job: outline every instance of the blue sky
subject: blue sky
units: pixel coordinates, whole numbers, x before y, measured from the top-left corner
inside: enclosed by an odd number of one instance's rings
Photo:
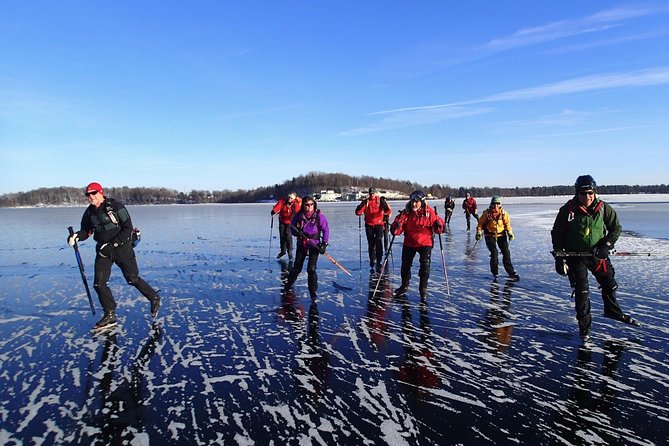
[[[115,2],[6,0],[0,7],[0,193],[24,191],[39,187],[82,186],[96,180],[107,186],[163,186],[181,191],[237,189],[271,185],[311,171],[338,172],[458,186],[530,186],[572,184],[577,175],[591,173],[600,184],[669,184],[669,3],[659,2],[565,1],[430,1],[398,2],[331,1],[175,1]]]

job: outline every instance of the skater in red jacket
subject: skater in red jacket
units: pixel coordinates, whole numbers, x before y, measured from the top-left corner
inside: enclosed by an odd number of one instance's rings
[[[401,268],[401,286],[395,291],[395,295],[402,295],[406,293],[409,287],[412,266],[415,255],[419,253],[419,291],[421,298],[425,298],[427,294],[427,287],[430,269],[431,254],[433,246],[433,234],[441,234],[444,230],[444,220],[426,203],[425,194],[421,191],[415,191],[410,196],[410,200],[407,204],[405,209],[398,214],[391,226],[391,232],[396,236],[404,233]]]

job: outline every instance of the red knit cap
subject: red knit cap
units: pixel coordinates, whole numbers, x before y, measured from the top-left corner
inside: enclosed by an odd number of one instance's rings
[[[99,183],[95,182],[93,182],[87,185],[85,192],[98,191],[103,195],[104,195],[104,191],[102,187]]]

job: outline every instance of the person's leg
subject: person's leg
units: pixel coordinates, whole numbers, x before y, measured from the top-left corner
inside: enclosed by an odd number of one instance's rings
[[[319,251],[313,248],[309,250],[309,258],[307,266],[308,282],[308,287],[310,294],[313,299],[316,295],[318,288],[318,278],[316,269],[319,256]]]
[[[306,256],[306,250],[303,243],[299,242],[296,249],[295,261],[292,268],[289,273],[286,282],[286,288],[291,287],[297,278],[299,274],[302,270],[303,266]]]
[[[397,294],[404,294],[408,289],[411,276],[411,271],[413,260],[417,251],[413,248],[405,246],[404,245],[402,250],[401,271],[401,286],[394,292]]]
[[[489,236],[485,236],[484,238],[487,247],[490,253],[490,270],[493,276],[497,277],[499,272],[498,271],[498,260],[497,241],[495,237]]]
[[[293,237],[290,231],[290,225],[286,223],[285,228],[285,247],[287,254],[288,252],[289,261],[293,261]]]
[[[95,325],[94,329],[100,329],[116,326],[116,317],[115,315],[116,303],[113,298],[110,288],[108,286],[108,282],[110,275],[113,261],[109,258],[98,255],[96,256],[95,263],[94,288],[97,292],[100,303],[103,309],[103,316]]]
[[[432,247],[422,247],[418,249],[419,257],[419,292],[421,297],[425,297],[427,294],[427,288],[429,277],[430,271],[431,259]]]
[[[120,268],[127,283],[134,286],[145,297],[150,300],[158,293],[145,281],[139,276],[138,267],[134,250],[130,245],[127,244],[120,247],[115,253],[114,261]]]
[[[134,249],[128,244],[120,247],[115,254],[115,262],[120,268],[127,283],[134,286],[151,304],[150,310],[152,317],[156,317],[160,304],[160,297],[155,289],[154,289],[144,280],[139,275]]]
[[[503,266],[507,274],[511,277],[516,277],[517,275],[512,264],[511,260],[511,256],[510,252],[508,239],[506,235],[503,235],[497,238],[497,243],[499,247],[502,254],[503,260]]]
[[[618,285],[615,279],[615,271],[608,257],[606,260],[606,268],[599,268],[596,272],[594,266],[590,268],[595,278],[600,286],[604,308],[604,316],[613,319],[622,321],[625,316],[617,301],[616,292]]]
[[[383,225],[378,225],[373,227],[374,235],[374,242],[375,248],[374,246],[375,258],[377,267],[380,267],[383,257]]]
[[[289,225],[279,222],[279,227],[280,250],[280,251],[277,256],[277,258],[279,258],[286,254],[286,231],[287,227],[289,230]]]
[[[579,334],[582,336],[589,336],[591,324],[591,307],[589,297],[588,269],[583,259],[569,259],[567,263],[569,267],[569,274],[575,290],[575,307],[579,328]]]
[[[97,255],[95,259],[94,288],[98,295],[99,300],[104,312],[115,312],[116,304],[108,284],[111,272],[111,268],[114,262],[109,258]]]
[[[374,227],[366,224],[365,227],[365,231],[368,247],[368,255],[370,267],[374,267],[375,259],[375,247],[376,241],[374,231]]]

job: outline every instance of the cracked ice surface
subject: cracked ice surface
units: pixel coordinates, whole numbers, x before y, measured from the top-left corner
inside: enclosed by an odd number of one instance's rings
[[[163,305],[155,323],[148,316],[148,303],[113,269],[110,284],[118,303],[118,328],[96,335],[89,330],[99,315],[91,315],[72,249],[66,245],[67,227],[79,221],[84,208],[0,209],[4,230],[0,240],[0,444],[266,444],[666,444],[669,440],[669,368],[667,364],[669,256],[667,196],[604,196],[617,210],[625,231],[617,246],[618,251],[655,253],[649,257],[614,257],[621,307],[645,324],[635,329],[602,317],[602,304],[592,280],[593,341],[586,349],[580,346],[568,281],[553,272],[549,231],[556,213],[566,197],[504,200],[516,234],[510,251],[522,281],[490,280],[486,247],[480,245],[468,260],[475,241],[457,210],[442,239],[451,296],[447,292],[438,239],[433,252],[428,301],[418,298],[416,260],[410,291],[404,299],[391,296],[398,284],[402,236],[395,241],[389,274],[382,278],[377,295],[372,295],[378,276],[368,273],[364,235],[361,267],[358,223],[353,203],[321,203],[333,231],[328,252],[354,274],[350,278],[325,258],[318,259],[319,295],[313,302],[306,291],[306,271],[301,274],[292,293],[281,293],[282,263],[275,259],[279,238],[270,238],[270,204],[129,207],[135,225],[142,228],[143,239],[136,252],[142,276],[162,293]],[[80,247],[92,291],[94,243],[86,241]],[[443,212],[442,201],[432,202]],[[395,211],[404,203],[392,202]]]

